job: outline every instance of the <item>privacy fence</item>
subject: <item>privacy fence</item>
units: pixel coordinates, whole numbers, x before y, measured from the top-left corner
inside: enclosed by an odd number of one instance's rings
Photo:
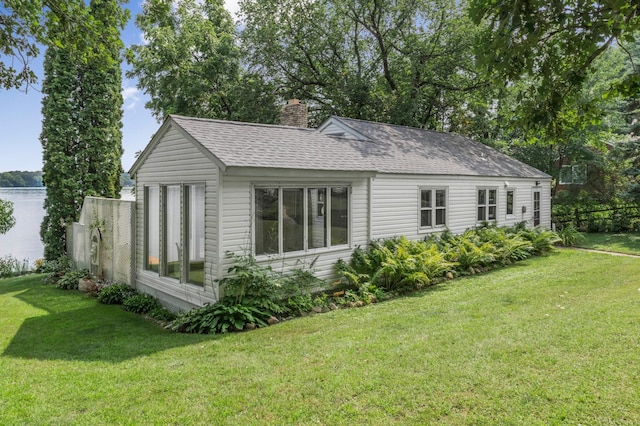
[[[84,201],[79,222],[75,223],[67,228],[67,252],[74,260],[78,269],[88,269],[95,276],[102,280],[133,285],[135,263],[134,261],[135,201],[109,199],[93,197],[86,197]]]

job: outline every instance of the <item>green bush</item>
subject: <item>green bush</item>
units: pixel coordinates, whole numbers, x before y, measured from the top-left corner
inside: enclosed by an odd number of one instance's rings
[[[271,315],[267,312],[255,306],[239,304],[227,304],[219,302],[212,305],[206,305],[200,308],[195,308],[187,312],[179,314],[176,319],[167,325],[169,329],[180,332],[205,334],[214,333],[224,333],[234,331],[242,331],[246,324],[252,324],[258,327],[267,326],[267,320]]]
[[[126,284],[112,284],[114,285],[107,286],[101,289],[97,297],[99,302],[105,304],[123,304],[124,300],[133,295],[137,293],[135,290]]]
[[[156,309],[162,307],[156,298],[148,294],[132,294],[123,300],[122,304],[127,311],[139,314],[146,314]]]
[[[154,307],[149,313],[148,311],[148,316],[158,321],[166,323],[175,320],[177,316],[176,314],[168,309],[161,306]]]
[[[563,228],[557,232],[558,236],[560,239],[559,243],[563,246],[568,247],[577,245],[581,241],[585,238],[573,225],[563,226]]]
[[[50,261],[46,261],[42,266],[42,272],[48,273],[47,274],[44,279],[44,283],[50,285],[55,285],[64,275],[73,270],[74,265],[72,260],[66,256],[62,256],[57,259]]]
[[[61,277],[57,280],[56,285],[57,288],[68,290],[73,289],[78,289],[78,284],[80,279],[87,277],[89,276],[88,270],[78,270],[70,271],[66,273]]]
[[[554,245],[559,239],[556,233],[538,228],[528,230],[523,223],[511,228],[499,228],[493,225],[485,225],[475,229],[468,230],[460,235],[453,235],[448,230],[439,235],[431,235],[422,241],[410,241],[405,237],[401,237],[372,242],[367,249],[357,248],[354,252],[350,263],[340,259],[336,265],[339,274],[363,296],[375,290],[399,292],[410,291],[432,283],[450,272],[460,274],[474,273],[479,269],[485,270],[492,265],[506,265],[552,249]]]

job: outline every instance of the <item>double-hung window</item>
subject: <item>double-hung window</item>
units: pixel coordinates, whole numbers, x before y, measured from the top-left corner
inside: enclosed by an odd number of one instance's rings
[[[172,278],[179,281],[204,286],[204,276],[205,244],[204,240],[205,190],[205,184],[177,184],[173,185],[149,186],[144,188],[144,200],[145,214],[144,269],[155,272],[162,276]]]
[[[479,188],[477,191],[477,221],[481,222],[484,221],[495,221],[497,217],[497,188]]]
[[[420,203],[419,220],[421,229],[427,229],[446,226],[447,214],[447,192],[446,188],[420,188]]]
[[[254,229],[253,236],[254,250],[256,255],[273,255],[345,245],[349,244],[349,222],[350,208],[349,198],[350,186],[321,186],[308,186],[282,187],[275,186],[263,187],[254,187]]]

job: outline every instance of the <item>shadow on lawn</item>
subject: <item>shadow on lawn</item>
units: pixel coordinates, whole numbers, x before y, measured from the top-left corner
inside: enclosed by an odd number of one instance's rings
[[[118,362],[208,340],[219,338],[215,336],[179,334],[166,331],[160,326],[138,315],[127,312],[120,306],[103,305],[81,293],[44,286],[38,281],[25,281],[23,285],[17,280],[12,280],[8,286],[0,285],[0,295],[12,292],[18,292],[14,297],[32,306],[43,310],[47,313],[25,319],[1,355],[28,359]]]

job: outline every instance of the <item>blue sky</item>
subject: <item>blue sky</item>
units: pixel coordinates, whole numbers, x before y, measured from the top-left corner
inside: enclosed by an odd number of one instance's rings
[[[42,64],[43,50],[39,58],[32,63],[40,81],[26,92],[15,90],[0,90],[0,172],[17,170],[24,171],[42,170],[42,148],[39,141],[42,120],[41,109],[42,96],[40,90],[43,77]],[[136,81],[127,79],[123,76],[124,113],[123,122],[123,145],[124,151],[122,162],[124,170],[128,171],[135,159],[135,153],[144,148],[160,125],[144,106],[148,98],[136,88]],[[125,46],[141,43],[141,35],[134,23],[134,18],[141,10],[141,0],[130,0],[129,7],[132,17],[122,35]],[[238,9],[237,0],[225,0],[225,5],[235,18]],[[127,68],[127,64],[123,64],[123,69]]]

